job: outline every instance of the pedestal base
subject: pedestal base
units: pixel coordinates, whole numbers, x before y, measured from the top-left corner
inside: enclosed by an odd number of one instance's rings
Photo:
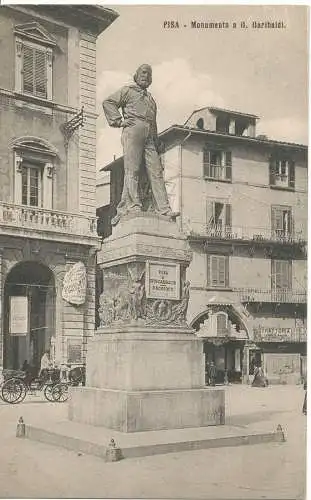
[[[131,432],[192,427],[200,427],[224,424],[225,416],[225,394],[223,389],[213,389],[209,388],[182,390],[127,391],[87,387],[72,388],[72,396],[69,403],[69,419],[74,421],[97,426],[101,426],[123,432]]]

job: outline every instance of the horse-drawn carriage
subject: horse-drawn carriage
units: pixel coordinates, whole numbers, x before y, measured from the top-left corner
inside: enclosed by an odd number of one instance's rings
[[[51,402],[66,402],[69,396],[69,385],[76,386],[80,384],[84,384],[84,367],[76,367],[68,370],[67,380],[62,380],[60,369],[54,368],[43,370],[37,377],[29,370],[24,371],[20,370],[3,370],[3,381],[0,388],[0,393],[2,400],[8,403],[13,404],[21,403],[25,398],[27,394],[31,394],[35,395],[39,392],[43,392],[45,399]]]

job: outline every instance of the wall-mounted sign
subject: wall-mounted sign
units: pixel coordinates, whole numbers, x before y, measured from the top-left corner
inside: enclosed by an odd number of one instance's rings
[[[173,263],[166,263],[152,262],[148,261],[146,264],[146,296],[149,298],[163,299],[180,300],[180,268],[179,264]]]
[[[82,339],[75,339],[67,338],[67,362],[71,364],[81,364],[82,362]]]
[[[28,309],[29,305],[27,296],[10,296],[10,312],[9,333],[12,335],[26,335],[28,332]]]

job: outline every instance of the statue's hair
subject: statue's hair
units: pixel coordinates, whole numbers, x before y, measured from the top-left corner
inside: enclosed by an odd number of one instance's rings
[[[133,78],[136,84],[137,82],[137,77],[139,72],[142,67],[146,67],[150,70],[151,76],[152,74],[152,69],[150,65],[148,64],[141,64],[137,69],[133,77]]]

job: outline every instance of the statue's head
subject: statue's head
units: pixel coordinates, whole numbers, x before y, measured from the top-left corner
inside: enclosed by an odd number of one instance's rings
[[[144,89],[148,88],[151,85],[152,81],[152,69],[150,65],[146,64],[142,64],[142,65],[138,67],[134,76],[134,81],[135,81],[137,85]]]

